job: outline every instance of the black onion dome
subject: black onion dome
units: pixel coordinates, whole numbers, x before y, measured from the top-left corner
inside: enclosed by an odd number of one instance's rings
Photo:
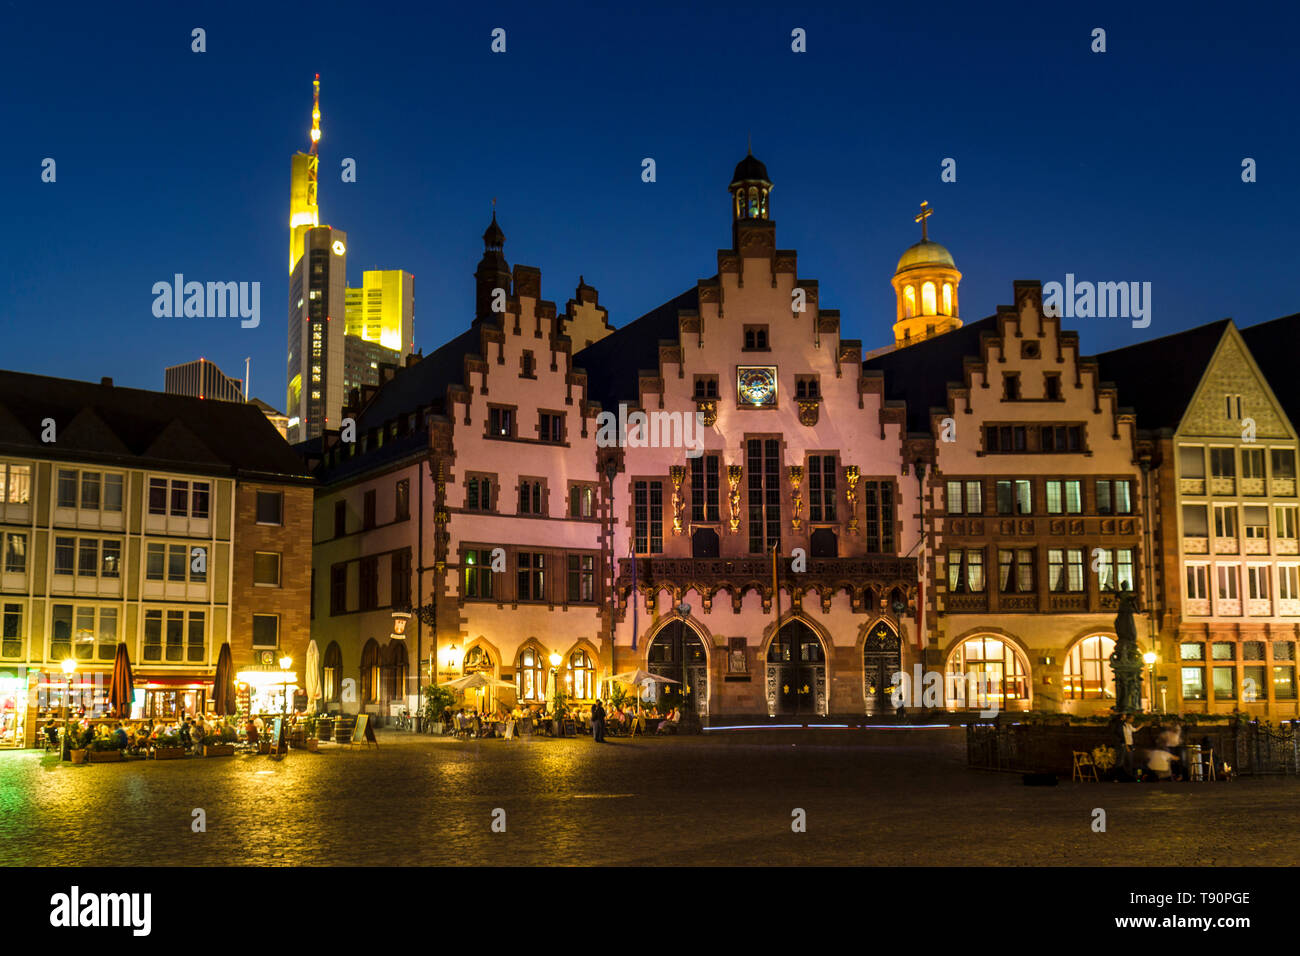
[[[732,185],[742,182],[757,181],[770,183],[765,164],[749,153],[735,168],[733,176]]]

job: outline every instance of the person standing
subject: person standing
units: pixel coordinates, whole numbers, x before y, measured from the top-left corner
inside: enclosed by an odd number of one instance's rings
[[[591,709],[591,722],[593,734],[593,739],[595,743],[605,743],[605,711],[602,703],[598,699]]]
[[[1116,734],[1121,753],[1121,765],[1125,774],[1130,780],[1134,778],[1134,755],[1133,751],[1134,729],[1131,713],[1125,712],[1118,723]]]

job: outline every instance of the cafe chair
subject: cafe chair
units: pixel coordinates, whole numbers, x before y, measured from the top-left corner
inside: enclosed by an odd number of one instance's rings
[[[1099,782],[1096,766],[1091,754],[1085,751],[1073,751],[1073,762],[1072,781],[1081,781],[1088,779]]]

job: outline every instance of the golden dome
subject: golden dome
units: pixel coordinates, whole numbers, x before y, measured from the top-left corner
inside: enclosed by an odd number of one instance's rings
[[[899,260],[896,270],[897,274],[909,269],[928,266],[941,266],[955,269],[955,263],[949,251],[943,245],[924,239],[908,248]]]

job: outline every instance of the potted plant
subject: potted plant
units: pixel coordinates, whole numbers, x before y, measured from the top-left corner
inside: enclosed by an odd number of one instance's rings
[[[107,762],[120,762],[124,759],[123,751],[124,743],[112,728],[100,727],[90,743],[87,756],[90,763]]]
[[[64,732],[66,736],[64,745],[70,761],[75,764],[85,763],[88,751],[84,743],[85,728],[80,721],[71,721],[65,724]]]
[[[424,696],[420,715],[426,727],[438,726],[442,732],[446,730],[442,727],[445,709],[454,705],[455,698],[453,693],[445,687],[432,686],[424,688]]]
[[[206,740],[201,751],[204,757],[233,756],[235,752],[235,743],[237,739],[237,734],[233,726],[227,722],[213,728]]]
[[[176,759],[182,758],[185,753],[178,730],[157,733],[153,742],[153,758],[157,760]]]

